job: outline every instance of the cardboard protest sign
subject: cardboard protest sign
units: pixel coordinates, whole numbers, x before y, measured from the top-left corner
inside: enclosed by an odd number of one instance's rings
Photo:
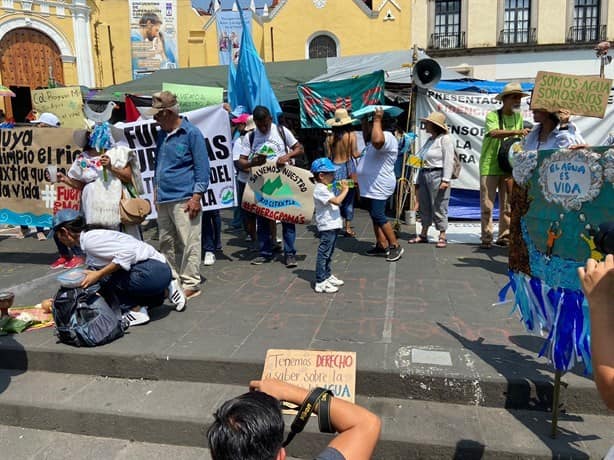
[[[268,349],[266,355],[262,378],[274,378],[309,390],[316,387],[321,387],[331,390],[334,396],[351,402],[355,402],[356,353],[347,351],[327,351],[280,349]]]
[[[203,198],[203,209],[212,210],[236,206],[235,177],[230,145],[230,128],[228,114],[221,105],[217,105],[181,114],[200,130],[204,137],[209,156],[210,170],[210,186]],[[145,194],[141,196],[154,204],[153,189],[153,180],[155,169],[156,138],[160,127],[154,120],[140,120],[132,123],[117,123],[111,131],[117,144],[127,146],[136,152],[139,161]],[[157,215],[154,207],[147,219],[154,219]]]
[[[32,103],[32,107],[40,113],[49,112],[57,116],[61,121],[62,127],[69,128],[81,129],[86,127],[83,111],[83,101],[80,87],[76,86],[72,87],[50,88],[49,89],[33,90],[31,94]]]
[[[511,242],[509,255],[510,285],[515,295],[514,302],[528,331],[540,335],[545,329],[549,334],[542,351],[552,362],[557,371],[568,371],[581,361],[589,373],[591,368],[589,315],[577,272],[578,267],[583,266],[589,257],[599,261],[606,257],[599,246],[598,230],[603,223],[614,222],[614,150],[606,147],[591,147],[590,149],[570,150],[566,149],[523,152],[517,154],[513,173],[516,184],[512,195]]]
[[[65,174],[75,159],[81,152],[81,148],[77,146],[73,138],[74,130],[63,128],[18,128],[0,130],[0,213],[4,224],[51,227],[52,215],[60,209],[69,208],[80,209],[80,192],[63,184],[51,183],[45,173],[46,168],[56,166],[57,170]]]
[[[251,170],[243,196],[242,207],[248,212],[262,216],[272,220],[278,220],[282,222],[298,224],[306,224],[311,221],[314,211],[313,191],[315,186],[311,181],[312,176],[310,172],[294,166],[287,165],[280,168],[273,162],[268,162],[263,165],[251,168]]]
[[[209,87],[192,85],[174,84],[165,82],[163,85],[163,90],[172,92],[176,95],[182,112],[190,111],[223,103],[223,88]]]
[[[600,118],[604,117],[613,80],[592,76],[581,76],[540,71],[537,75],[531,99],[531,109],[543,109],[553,113],[561,109],[569,110],[573,114]]]

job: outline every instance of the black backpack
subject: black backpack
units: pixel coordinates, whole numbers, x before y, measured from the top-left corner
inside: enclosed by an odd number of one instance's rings
[[[53,315],[57,336],[61,342],[78,347],[92,347],[108,343],[122,336],[129,325],[122,317],[120,308],[112,308],[103,297],[98,294],[99,286],[93,285],[85,289],[79,287],[75,288],[69,288],[61,287],[56,294],[53,303]]]
[[[509,137],[502,140],[497,154],[497,159],[499,166],[501,170],[507,173],[512,173],[512,167],[509,161],[509,152],[512,145],[522,140],[522,138],[517,136],[512,136],[514,137]],[[504,130],[503,121],[503,117],[502,110],[500,109],[497,111],[499,120],[499,129]]]

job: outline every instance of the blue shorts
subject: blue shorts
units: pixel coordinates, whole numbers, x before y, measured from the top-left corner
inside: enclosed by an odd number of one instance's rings
[[[369,211],[372,222],[379,226],[385,225],[388,221],[385,212],[387,200],[385,199],[379,200],[377,199],[367,198],[369,205]]]

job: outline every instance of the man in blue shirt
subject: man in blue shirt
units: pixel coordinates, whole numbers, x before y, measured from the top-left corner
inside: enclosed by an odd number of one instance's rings
[[[157,145],[154,184],[155,182],[155,199],[158,215],[160,249],[173,269],[175,278],[180,280],[186,298],[193,298],[200,294],[201,230],[202,197],[209,187],[209,164],[207,148],[202,133],[186,119],[179,116],[179,106],[175,95],[167,90],[153,95],[152,107],[149,111],[161,128],[156,141]]]

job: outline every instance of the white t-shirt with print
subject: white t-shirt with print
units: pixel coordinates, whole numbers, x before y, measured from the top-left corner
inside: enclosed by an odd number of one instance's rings
[[[382,200],[386,199],[394,193],[396,182],[394,167],[398,154],[398,141],[392,133],[385,131],[384,134],[385,141],[383,146],[378,151],[370,142],[366,147],[364,156],[359,160],[357,168],[357,174],[360,191],[360,195],[367,198]]]
[[[240,155],[247,157],[251,160],[254,154],[258,154],[263,153],[267,155],[267,161],[273,161],[287,153],[287,151],[284,147],[284,142],[280,135],[277,125],[272,123],[269,132],[264,134],[257,129],[254,132],[254,139],[250,150],[250,135],[246,135],[241,139],[242,150]],[[285,135],[287,150],[295,145],[297,141],[292,132],[284,126],[281,127]]]
[[[330,199],[335,197],[334,193],[328,189],[327,185],[322,183],[316,183],[314,190],[315,218],[316,224],[319,231],[333,230],[342,228],[343,222],[340,212],[339,206],[334,204],[330,203]]]
[[[238,161],[244,149],[242,143],[245,137],[248,137],[248,133],[247,135],[242,136],[233,143],[232,152],[234,162]],[[239,169],[237,169],[237,180],[241,182],[246,183],[249,177],[249,173]]]

